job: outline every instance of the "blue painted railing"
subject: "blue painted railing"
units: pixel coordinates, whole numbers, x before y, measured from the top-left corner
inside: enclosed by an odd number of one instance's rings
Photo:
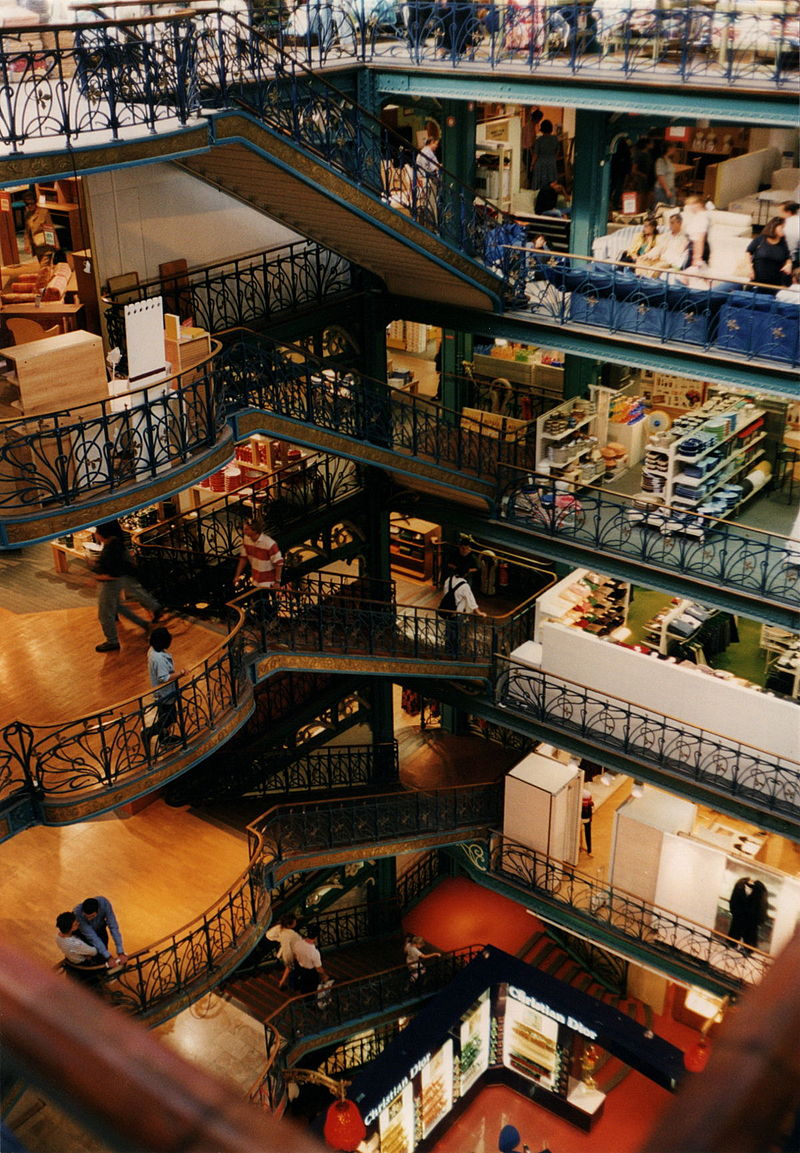
[[[509,262],[516,309],[530,310],[537,321],[575,329],[586,328],[638,338],[647,343],[721,354],[726,358],[790,367],[800,365],[800,304],[776,300],[774,289],[741,281],[725,281],[687,271],[664,273],[655,278],[628,264],[579,256],[535,253],[532,249],[516,248],[514,260]],[[800,386],[793,380],[780,385],[783,393],[800,395]]]

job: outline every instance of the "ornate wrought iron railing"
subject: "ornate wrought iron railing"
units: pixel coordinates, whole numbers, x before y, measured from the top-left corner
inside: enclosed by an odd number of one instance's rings
[[[574,495],[562,493],[552,477],[501,465],[498,470],[497,508],[501,518],[537,536],[555,538],[596,552],[636,562],[701,583],[736,591],[770,604],[797,609],[800,596],[800,541],[731,521],[695,512],[686,507],[662,505],[586,484]]]
[[[334,431],[361,444],[366,442],[470,476],[495,479],[500,462],[532,468],[535,457],[532,424],[502,437],[488,437],[461,419],[461,415],[430,400],[400,392],[356,373],[328,367],[309,354],[248,334],[225,350],[221,357],[228,385],[226,395],[231,409],[248,407],[265,410],[296,422]]]
[[[684,956],[689,964],[706,972],[733,990],[757,983],[763,976],[771,961],[769,956],[754,948],[741,949],[740,943],[716,931],[632,895],[616,887],[498,834],[493,836],[488,860],[483,860],[482,867],[520,891],[533,892],[550,906],[561,906],[584,916],[587,924],[601,923],[622,941],[640,941],[652,953]],[[475,854],[467,854],[474,867],[481,867]]]
[[[9,516],[49,511],[55,512],[163,477],[168,478],[171,470],[217,445],[226,425],[221,402],[223,384],[210,361],[203,371],[194,370],[120,397],[102,399],[64,411],[0,422],[0,511]],[[211,357],[215,357],[220,347],[215,341]]]
[[[446,870],[442,863],[441,857],[437,849],[426,853],[410,868],[405,870],[397,876],[395,888],[398,903],[401,909],[405,910],[422,898],[436,883]]]
[[[577,736],[590,742],[600,757],[604,751],[626,756],[666,771],[670,776],[705,786],[716,793],[743,800],[755,810],[797,820],[800,816],[800,764],[719,734],[539,670],[509,664],[498,673],[495,683],[495,698],[501,707],[545,724],[554,731]]]
[[[102,993],[130,1012],[155,1020],[171,1015],[177,1005],[188,1003],[219,982],[253,947],[269,922],[272,896],[285,880],[304,868],[304,861],[322,852],[363,846],[366,855],[373,846],[406,837],[446,835],[448,831],[489,827],[498,820],[500,803],[497,787],[493,784],[431,790],[423,794],[403,792],[343,801],[277,806],[248,827],[249,865],[220,901],[196,920],[148,948],[128,957],[125,968],[102,979]],[[311,1009],[298,1010],[298,1021],[309,1016]]]
[[[455,660],[484,666],[486,675],[495,654],[507,655],[531,635],[533,599],[505,617],[494,618],[455,614],[447,620],[440,619],[437,610],[393,603],[393,582],[379,582],[342,578],[316,573],[308,575],[298,586],[272,592],[254,589],[234,602],[245,613],[248,648],[254,659],[279,647],[296,652],[334,653],[338,656],[362,656],[422,660]]]
[[[775,289],[743,280],[721,279],[689,271],[654,274],[651,267],[636,268],[622,262],[570,254],[536,253],[533,249],[517,247],[510,250],[506,265],[516,307],[529,309],[539,322],[588,328],[637,337],[650,344],[657,343],[720,354],[724,357],[794,367],[800,362],[800,305],[776,300]],[[797,391],[797,385],[787,382],[786,392]]]
[[[340,790],[349,792],[355,789],[364,789],[375,783],[376,759],[392,761],[397,767],[397,749],[396,742],[376,750],[372,745],[352,744],[329,746],[298,754],[290,749],[277,757],[253,757],[251,772],[256,779],[249,786],[248,795],[264,796],[290,795],[294,793],[334,793]]]
[[[233,610],[229,635],[222,639],[214,652],[180,679],[174,721],[162,732],[156,699],[151,691],[61,725],[29,725],[20,720],[4,726],[0,747],[0,798],[4,799],[20,791],[30,791],[40,807],[54,806],[47,823],[58,823],[58,810],[68,806],[74,820],[80,815],[92,815],[114,806],[116,791],[140,781],[144,792],[149,778],[175,758],[184,759],[196,748],[200,749],[212,734],[224,731],[225,723],[251,707],[253,688],[245,670],[244,655],[243,616]]]
[[[124,305],[131,301],[163,296],[166,310],[184,316],[191,315],[196,325],[212,333],[241,326],[257,325],[277,315],[306,307],[317,306],[353,289],[354,268],[347,260],[311,241],[303,240],[192,269],[179,277],[153,280],[119,293],[109,292],[110,303],[105,313],[110,345],[125,348]],[[116,300],[124,294],[124,303]]]
[[[185,126],[198,109],[196,58],[198,30],[192,13],[181,11],[173,15],[66,25],[32,25],[4,30],[0,55],[0,140],[15,154],[24,143],[61,137],[67,143],[94,135],[104,142]]]
[[[233,594],[232,580],[242,538],[242,525],[246,517],[256,515],[268,524],[280,525],[283,541],[289,525],[330,513],[335,506],[362,491],[361,467],[353,461],[316,452],[304,459],[301,466],[288,465],[274,473],[255,475],[244,460],[238,462],[247,475],[245,481],[235,489],[203,503],[202,507],[176,516],[136,533],[135,549],[143,581],[167,604],[194,604],[201,602],[217,613]]]
[[[278,41],[269,39],[239,18],[214,13],[204,14],[198,58],[199,76],[210,100],[225,108],[237,105],[260,119],[266,126],[288,138],[348,180],[433,233],[460,252],[502,276],[506,259],[504,245],[520,242],[525,233],[513,219],[448,172],[437,159],[428,157],[344,92],[307,67]]]
[[[249,1095],[250,1100],[271,1111],[281,1112],[285,1099],[284,1074],[296,1059],[295,1052],[305,1039],[335,1031],[351,1021],[355,1022],[416,1005],[444,987],[481,952],[483,945],[472,945],[440,956],[426,964],[425,976],[421,981],[412,983],[405,965],[333,986],[322,1011],[318,1010],[316,993],[293,998],[265,1022],[266,1041],[268,1057],[266,1066]]]
[[[440,7],[426,0],[415,0],[398,7],[376,0],[357,0],[346,7],[328,0],[316,4],[301,16],[288,12],[277,34],[282,46],[310,66],[346,60],[464,71],[519,72],[557,77],[580,74],[590,78],[646,80],[774,90],[789,85],[796,76],[799,31],[796,6],[780,1],[762,11],[743,3],[710,8],[692,2],[665,9],[636,0],[624,6],[596,3],[548,4],[534,7],[495,2],[480,6],[461,0]]]

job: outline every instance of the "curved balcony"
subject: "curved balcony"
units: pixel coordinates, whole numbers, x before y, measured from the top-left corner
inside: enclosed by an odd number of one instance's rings
[[[181,773],[227,739],[245,722],[253,707],[253,687],[244,666],[244,618],[234,611],[229,635],[217,643],[211,653],[180,680],[176,720],[168,744],[154,731],[157,720],[154,694],[150,691],[63,724],[31,725],[20,720],[4,725],[0,748],[0,798],[11,801],[26,793],[33,797],[40,821],[47,824],[70,824],[107,811],[151,791]]]
[[[656,279],[621,262],[574,255],[538,255],[531,249],[512,247],[509,280],[515,286],[516,306],[528,308],[537,322],[560,327],[568,325],[571,332],[585,331],[632,338],[647,345],[660,344],[679,351],[704,353],[788,372],[786,380],[776,381],[775,390],[784,395],[800,395],[793,370],[800,362],[800,305],[776,301],[774,289],[742,280],[716,278],[689,272],[664,274]]]
[[[662,573],[687,584],[687,591],[700,596],[705,585],[712,601],[720,597],[720,590],[744,602],[745,611],[757,618],[771,620],[777,613],[788,627],[797,627],[800,590],[800,541],[732,521],[704,515],[683,507],[651,504],[644,498],[630,497],[591,485],[582,486],[577,495],[565,497],[551,477],[500,466],[497,506],[501,519],[551,546],[545,550],[551,555],[570,556],[575,563],[597,563],[598,554],[643,567],[643,580],[650,573]]]
[[[221,346],[214,341],[211,356],[198,368],[123,395],[99,399],[68,410],[0,422],[0,530],[3,546],[28,543],[94,523],[153,502],[219,468],[234,455],[231,434],[225,423],[222,402],[222,382],[214,362]]]
[[[129,957],[123,970],[104,977],[101,991],[117,1005],[154,1023],[164,1020],[218,984],[251,950],[269,923],[272,891],[286,878],[295,873],[375,856],[390,856],[407,849],[410,843],[417,848],[455,843],[481,834],[497,819],[499,796],[493,784],[429,790],[424,793],[403,792],[353,800],[279,806],[266,813],[249,827],[250,864],[220,901],[190,924],[147,949]]]
[[[304,240],[273,247],[264,251],[194,268],[172,281],[159,278],[117,293],[111,292],[105,313],[110,345],[125,348],[124,306],[132,300],[141,300],[162,296],[167,311],[193,316],[195,325],[211,333],[239,327],[255,326],[304,309],[319,308],[354,291],[357,270],[345,259],[313,242]],[[122,294],[124,303],[117,299]]]
[[[444,12],[432,4],[413,0],[395,11],[370,0],[357,0],[346,9],[333,3],[321,3],[306,21],[289,15],[277,35],[283,49],[311,67],[359,61],[386,68],[517,78],[534,76],[561,81],[576,78],[609,85],[630,82],[646,86],[679,82],[702,90],[727,88],[768,92],[790,88],[796,80],[800,29],[796,5],[783,1],[765,8],[740,0],[710,9],[694,2],[663,9],[643,0],[535,5],[524,7],[509,3],[492,3],[481,8],[462,0],[454,0]]]
[[[250,863],[230,889],[212,908],[179,931],[130,957],[122,970],[104,977],[101,991],[117,1005],[156,1024],[215,986],[248,953],[270,921],[271,893],[291,874],[407,851],[463,844],[464,859],[477,880],[498,887],[510,884],[518,901],[521,891],[542,914],[557,924],[593,926],[615,950],[640,961],[646,956],[668,970],[726,992],[759,980],[771,959],[755,950],[742,955],[736,943],[707,927],[692,924],[668,911],[491,834],[500,814],[500,791],[494,784],[431,789],[421,793],[407,791],[339,801],[277,806],[249,826]],[[302,998],[298,1003],[297,1033],[315,1031]],[[342,985],[342,1010],[347,1014],[353,1003]]]

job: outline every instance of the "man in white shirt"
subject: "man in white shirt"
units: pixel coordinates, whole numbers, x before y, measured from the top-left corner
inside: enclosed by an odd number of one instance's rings
[[[800,259],[800,204],[794,201],[786,201],[778,206],[778,214],[784,219],[784,239],[789,250],[793,264],[797,264]]]
[[[710,221],[709,213],[705,209],[702,197],[696,194],[691,194],[686,199],[682,210],[683,222],[683,229],[689,239],[690,249],[690,255],[689,262],[690,266],[699,264],[706,259],[705,251]]]
[[[445,617],[445,647],[448,655],[457,658],[460,654],[460,647],[461,617],[467,615],[486,616],[478,607],[476,599],[466,578],[452,572],[445,580],[443,587],[443,601],[452,592],[455,603],[453,610],[449,612],[445,609],[440,609],[440,613]]]
[[[78,933],[78,922],[75,913],[68,912],[60,913],[55,919],[55,941],[62,953],[67,959],[70,965],[90,965],[96,968],[101,962],[94,944],[87,944]]]
[[[683,218],[679,212],[669,217],[669,231],[660,236],[650,255],[650,262],[656,270],[670,271],[683,269],[686,263],[689,246],[689,239],[683,228]]]
[[[303,937],[298,941],[294,941],[292,947],[296,969],[298,992],[302,994],[316,991],[321,981],[327,981],[328,977],[322,965],[321,956],[317,945],[319,930],[317,925],[309,925]]]

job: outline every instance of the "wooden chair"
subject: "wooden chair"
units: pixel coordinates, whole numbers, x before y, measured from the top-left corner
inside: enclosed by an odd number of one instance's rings
[[[175,314],[186,320],[192,310],[192,298],[188,286],[188,266],[185,258],[159,264],[159,276],[162,286],[162,294],[165,312]]]
[[[11,318],[6,321],[7,326],[13,337],[15,345],[23,344],[58,335],[60,331],[59,325],[57,324],[48,329],[43,328],[38,322],[24,318]]]
[[[114,304],[123,305],[139,298],[136,290],[139,285],[139,272],[133,271],[109,277],[107,283],[109,291],[113,294]]]

